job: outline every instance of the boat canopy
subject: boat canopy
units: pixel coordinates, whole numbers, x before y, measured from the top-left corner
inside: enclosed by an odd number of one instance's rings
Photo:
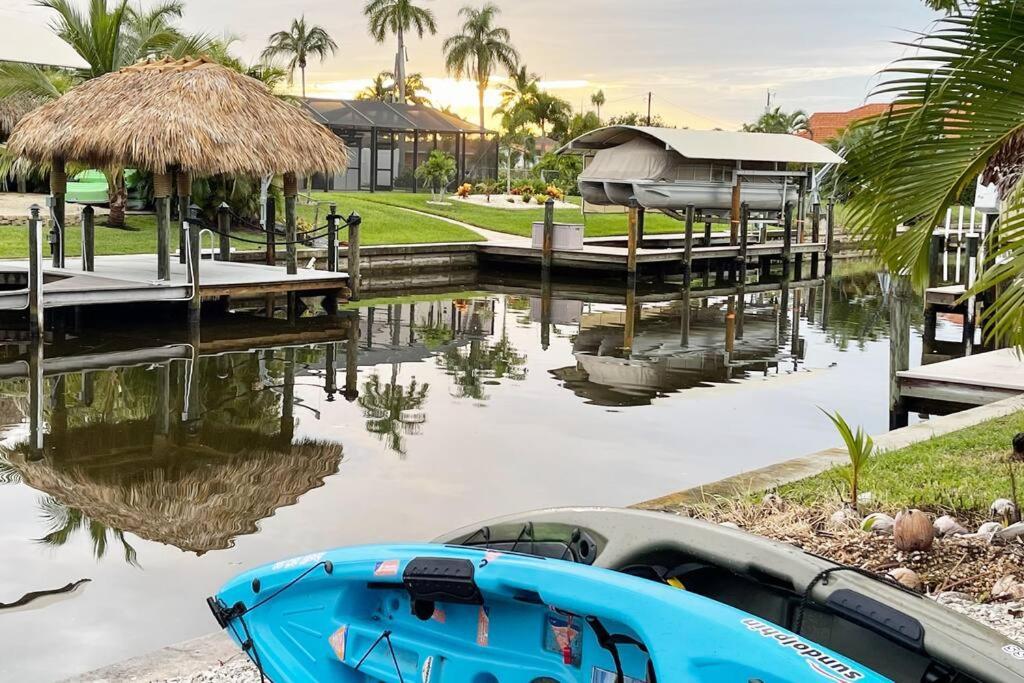
[[[838,155],[822,145],[797,135],[723,131],[713,131],[616,125],[597,129],[580,136],[558,150],[559,154],[571,153],[585,154],[620,146],[637,139],[645,140],[691,159],[697,159],[808,164],[841,164],[845,161]]]
[[[583,180],[591,179],[646,180],[667,179],[671,173],[677,155],[652,141],[640,138],[635,138],[613,149],[603,149],[598,151],[579,177]]]

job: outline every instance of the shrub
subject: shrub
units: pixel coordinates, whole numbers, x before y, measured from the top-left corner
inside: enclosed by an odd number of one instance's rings
[[[522,203],[527,203],[531,202],[532,194],[528,193],[523,193],[521,194],[522,198]]]
[[[559,201],[563,200],[566,194],[559,188],[556,185],[552,184],[547,186],[546,191],[547,196]]]
[[[549,197],[548,194],[538,193],[534,195],[534,200],[538,205],[542,205],[546,202]]]
[[[473,186],[468,182],[459,186],[456,191],[458,197],[465,198],[472,194],[473,190]]]

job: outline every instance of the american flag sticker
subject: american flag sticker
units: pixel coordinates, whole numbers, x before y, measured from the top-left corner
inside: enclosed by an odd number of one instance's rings
[[[334,652],[340,661],[344,661],[346,648],[346,643],[347,625],[344,625],[339,628],[330,636],[329,641]]]
[[[374,576],[380,577],[383,576],[394,576],[398,574],[399,564],[399,560],[395,559],[382,561],[376,563],[374,571]]]

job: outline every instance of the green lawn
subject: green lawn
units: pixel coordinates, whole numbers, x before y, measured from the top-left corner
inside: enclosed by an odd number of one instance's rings
[[[1011,440],[1016,433],[1024,430],[1024,412],[1019,412],[892,452],[880,454],[874,458],[859,485],[860,491],[870,491],[877,502],[871,506],[887,510],[897,510],[904,507],[916,507],[936,512],[985,512],[996,498],[1011,498],[1011,488],[1008,457],[1011,451]],[[837,501],[840,490],[845,494],[844,476],[849,468],[842,467],[785,486],[779,491],[783,498],[811,505],[823,501]],[[1016,463],[1015,471],[1019,499],[1024,498],[1024,463]]]
[[[358,195],[339,201],[339,213],[358,212],[363,218],[361,237],[363,245],[437,242],[478,241],[481,237],[465,228],[442,221],[418,216],[376,202],[368,201]],[[131,230],[112,229],[96,224],[96,254],[101,255],[156,253],[156,224],[153,215],[132,215],[127,218]],[[0,258],[14,258],[27,257],[27,226],[0,226]],[[67,255],[78,256],[81,252],[81,230],[79,226],[70,226],[66,235]],[[297,215],[312,224],[314,217],[322,226],[328,207],[323,205],[317,217],[314,207],[299,205]],[[233,247],[239,250],[262,249],[260,245],[234,240]],[[176,250],[178,243],[178,228],[172,224],[171,235],[172,250]],[[261,239],[261,234],[240,230],[238,235],[251,239]],[[204,236],[203,248],[209,248],[209,240]],[[44,234],[44,255],[48,253]],[[346,239],[343,231],[340,239]]]
[[[516,210],[479,206],[454,199],[450,201],[451,206],[439,206],[428,204],[430,193],[381,192],[375,193],[329,193],[317,192],[312,196],[324,201],[337,201],[342,212],[349,202],[375,203],[381,205],[409,208],[449,218],[486,229],[523,236],[530,236],[532,223],[543,219],[543,208]],[[627,227],[626,214],[583,214],[577,209],[555,209],[556,222],[584,223],[586,237],[596,237],[625,234]],[[678,233],[683,231],[683,224],[659,213],[651,213],[645,221],[645,233]],[[715,229],[727,231],[728,225],[718,224]],[[579,203],[579,197],[570,197],[570,201]]]

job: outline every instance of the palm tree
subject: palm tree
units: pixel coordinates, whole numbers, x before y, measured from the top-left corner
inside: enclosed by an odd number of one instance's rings
[[[314,25],[308,26],[304,16],[293,20],[289,30],[276,32],[269,37],[267,46],[260,55],[267,61],[282,57],[288,58],[287,69],[291,79],[297,66],[301,71],[302,96],[306,97],[306,86],[305,71],[309,57],[315,57],[322,61],[337,52],[337,45],[322,26]]]
[[[21,94],[46,100],[57,97],[80,80],[93,78],[116,71],[143,58],[169,54],[173,55],[205,52],[214,40],[204,35],[186,35],[173,25],[173,21],[182,16],[183,0],[164,0],[146,10],[128,5],[128,0],[121,0],[108,9],[107,0],[90,0],[87,11],[81,11],[73,0],[38,0],[38,5],[57,13],[50,25],[53,32],[78,53],[88,66],[76,74],[75,78],[52,79],[41,67],[7,64],[0,67],[0,98]],[[127,194],[122,168],[103,169],[108,181],[110,210],[108,225],[115,227],[124,227]]]
[[[518,67],[519,55],[510,42],[510,33],[506,28],[494,26],[494,20],[501,10],[493,3],[486,3],[480,9],[466,6],[460,9],[459,14],[466,18],[460,33],[446,39],[443,44],[447,71],[457,78],[469,77],[476,81],[478,90],[480,130],[485,131],[484,97],[492,75],[501,66],[510,73]]]
[[[785,112],[779,106],[773,109],[765,111],[754,124],[744,124],[742,128],[744,132],[776,133],[781,134],[795,134],[809,130],[807,114],[801,110],[795,110],[789,113]]]
[[[363,11],[369,20],[370,35],[379,43],[383,43],[389,33],[397,35],[397,48],[394,73],[397,84],[399,102],[407,102],[408,86],[405,67],[406,57],[404,38],[406,32],[415,29],[421,40],[425,33],[435,34],[437,30],[433,11],[416,6],[411,0],[369,0]]]
[[[384,71],[377,74],[372,81],[370,85],[359,91],[356,96],[357,100],[386,102],[390,100],[392,96],[394,88],[393,83],[393,76],[391,72]]]
[[[532,121],[537,124],[541,131],[541,137],[547,137],[547,123],[563,124],[567,123],[572,111],[571,105],[565,100],[546,92],[540,92],[528,109]]]
[[[606,103],[606,98],[603,90],[599,89],[599,90],[592,94],[590,99],[592,104],[596,107],[598,120],[600,120],[600,110],[602,106]]]
[[[454,157],[441,150],[432,150],[429,155],[427,160],[416,169],[415,176],[422,181],[425,187],[430,187],[433,202],[441,202],[444,198],[444,193],[448,184],[457,171],[457,166]]]
[[[404,82],[405,86],[405,91],[404,98],[399,92],[400,100],[408,104],[429,106],[431,102],[428,96],[432,91],[425,83],[421,73],[417,72],[407,75]]]
[[[528,73],[526,66],[522,66],[511,73],[507,83],[503,83],[500,88],[501,104],[494,112],[502,116],[502,127],[510,133],[529,121],[529,109],[534,103],[539,92],[539,78],[536,74]]]
[[[941,19],[919,40],[915,54],[887,68],[876,91],[894,99],[893,107],[884,115],[861,124],[871,133],[848,153],[848,172],[858,179],[858,190],[848,204],[848,226],[871,245],[891,271],[910,274],[919,285],[927,281],[931,232],[958,197],[982,173],[984,182],[996,182],[1006,206],[989,236],[984,269],[975,291],[996,289],[995,303],[986,308],[982,321],[988,334],[998,341],[1024,345],[1024,281],[1024,182],[1020,173],[1024,147],[1024,53],[1018,48],[1024,40],[1024,7],[1015,2],[992,0],[988,2],[932,2],[952,13]]]
[[[375,374],[365,381],[357,401],[363,412],[366,419],[365,425],[368,432],[376,435],[385,442],[387,448],[394,451],[402,458],[407,454],[403,441],[403,436],[412,432],[412,427],[401,420],[403,411],[421,409],[425,402],[430,388],[426,382],[420,386],[415,378],[411,379],[408,387],[401,386],[393,372],[391,383],[382,385],[379,375]]]

